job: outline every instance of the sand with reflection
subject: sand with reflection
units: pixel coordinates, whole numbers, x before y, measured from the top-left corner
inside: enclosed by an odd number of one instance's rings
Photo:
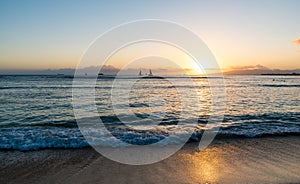
[[[231,139],[216,141],[208,148],[200,152],[196,150],[196,144],[189,143],[180,151],[171,157],[158,163],[141,166],[132,166],[116,163],[105,158],[90,148],[70,150],[45,150],[28,152],[10,151],[0,151],[1,160],[0,179],[0,183],[6,183],[9,181],[15,183],[123,183],[225,183],[300,183],[300,144],[300,136],[290,136],[288,137],[277,137],[246,139]]]

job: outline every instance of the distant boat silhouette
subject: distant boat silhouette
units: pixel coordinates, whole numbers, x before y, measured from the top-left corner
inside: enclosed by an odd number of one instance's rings
[[[149,75],[147,76],[153,76],[151,69],[149,71]]]
[[[143,79],[164,79],[164,77],[158,76],[153,75],[152,71],[153,70],[149,69],[149,73],[148,76],[146,72],[146,76],[142,76],[142,74],[140,70],[139,75],[140,77],[141,75]]]
[[[140,69],[138,76],[142,76],[142,71]]]

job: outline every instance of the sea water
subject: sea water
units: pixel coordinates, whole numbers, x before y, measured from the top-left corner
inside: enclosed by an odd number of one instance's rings
[[[173,134],[191,134],[190,141],[199,140],[203,132],[207,129],[206,124],[209,118],[212,98],[211,89],[215,87],[224,87],[222,86],[213,86],[209,83],[207,78],[199,77],[192,78],[193,84],[185,77],[167,77],[163,79],[156,78],[141,80],[133,85],[127,105],[131,112],[139,118],[124,124],[116,113],[112,104],[112,88],[115,78],[98,78],[95,87],[95,104],[98,112],[91,117],[81,117],[80,122],[91,123],[95,117],[100,118],[111,135],[105,135],[90,128],[90,136],[101,139],[100,143],[104,146],[114,145],[115,138],[136,145],[150,144],[160,141]],[[90,91],[94,87],[87,85],[92,78],[86,77],[81,78],[82,85],[73,86],[73,78],[64,76],[14,76],[0,76],[0,149],[34,150],[48,148],[81,148],[89,145],[79,128],[74,114],[72,100],[72,88],[81,89],[83,92]],[[224,117],[223,122],[217,122],[213,129],[219,132],[217,138],[228,137],[259,137],[269,135],[281,135],[300,134],[300,76],[224,76],[226,95],[226,106],[223,113]],[[198,103],[193,107],[184,107],[181,102],[181,98],[178,89],[183,93],[189,102]],[[184,127],[191,127],[182,132],[175,130],[179,121],[185,122]],[[156,125],[147,127],[147,120],[150,116],[155,118]],[[134,78],[118,79],[120,83],[125,85]],[[189,125],[188,119],[194,119],[197,117],[196,122],[193,126]],[[177,139],[173,139],[169,144],[176,144]],[[192,109],[182,114],[184,108]],[[122,96],[123,91],[119,90],[117,95]],[[197,95],[192,95],[190,91],[196,91]],[[120,113],[126,116],[126,109]],[[210,80],[220,80],[218,77]],[[136,131],[134,127],[141,127]],[[86,110],[83,105],[82,110]]]

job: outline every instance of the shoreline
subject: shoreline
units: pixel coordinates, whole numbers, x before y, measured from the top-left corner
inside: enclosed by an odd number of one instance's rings
[[[105,158],[90,147],[79,149],[49,149],[34,151],[17,151],[19,150],[0,151],[1,164],[0,175],[0,183],[96,183],[204,183],[300,183],[300,176],[298,172],[300,169],[300,136],[278,136],[276,137],[271,137],[231,139],[216,139],[209,147],[202,151],[197,151],[197,143],[191,143],[187,144],[178,152],[167,159],[160,162],[148,165],[138,166],[132,166],[118,163]]]

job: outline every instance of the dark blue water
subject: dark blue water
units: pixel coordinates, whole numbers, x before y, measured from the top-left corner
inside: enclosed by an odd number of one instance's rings
[[[61,76],[0,76],[0,149],[11,149],[32,150],[46,148],[79,148],[89,146],[77,126],[72,104],[72,78]],[[193,118],[197,112],[198,121],[197,129],[193,128],[181,134],[194,133],[191,139],[196,140],[201,136],[210,113],[210,105],[211,101],[210,87],[219,87],[209,85],[206,78],[193,78],[195,85],[191,86],[184,78],[174,78],[175,86],[167,82],[163,82],[159,79],[152,79],[141,83],[134,88],[129,102],[129,106],[134,114],[141,119],[147,119],[151,113],[159,122],[155,129],[147,128],[147,122],[141,121],[130,121],[131,125],[144,127],[145,131],[136,131],[125,126],[115,114],[111,104],[111,88],[114,79],[101,79],[97,81],[95,102],[97,106],[98,113],[93,116],[99,116],[113,136],[130,144],[151,144],[163,139],[168,136],[172,136],[179,120]],[[223,122],[219,127],[218,137],[259,137],[265,135],[279,135],[300,134],[300,77],[288,76],[225,76],[227,96],[227,104]],[[176,89],[180,89],[187,93],[188,100],[192,101],[197,97],[188,95],[190,89],[195,89],[199,94],[200,110],[190,114],[186,113],[183,118],[180,112],[182,105]],[[113,144],[113,139],[91,129],[91,134],[95,135],[95,139],[101,139],[101,144],[105,146]],[[164,95],[164,104],[149,104],[149,94]],[[82,78],[83,84],[75,87],[87,91],[91,86],[83,85],[91,79]],[[87,117],[80,120],[88,123],[92,122],[94,117]],[[123,79],[124,86],[131,79]],[[171,143],[176,145],[176,139]]]

